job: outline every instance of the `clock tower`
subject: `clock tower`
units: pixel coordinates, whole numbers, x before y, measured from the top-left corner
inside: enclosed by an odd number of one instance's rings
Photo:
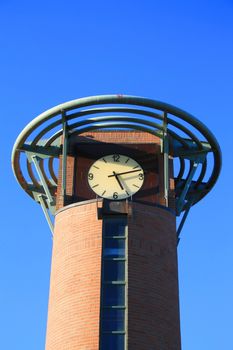
[[[180,332],[177,251],[181,230],[190,208],[209,192],[216,182],[220,170],[221,156],[217,141],[208,129],[197,119],[176,107],[160,102],[132,96],[110,95],[75,100],[55,107],[39,116],[25,128],[17,140],[13,152],[13,166],[17,179],[26,192],[41,205],[53,234],[53,247],[47,329],[46,350],[86,349],[91,350],[137,350],[148,349],[181,350]],[[176,225],[176,216],[182,217]],[[22,166],[23,156],[27,166]],[[50,216],[55,215],[54,224]],[[213,161],[207,161],[210,154]],[[28,174],[24,175],[25,168]]]
[[[64,338],[66,343],[71,339],[80,350],[90,338],[90,349],[138,349],[157,347],[166,339],[169,349],[180,349],[179,309],[178,294],[177,261],[176,250],[177,244],[174,205],[174,182],[170,168],[169,197],[170,206],[166,208],[163,190],[163,157],[159,138],[144,131],[120,130],[85,132],[79,136],[71,136],[68,153],[66,180],[70,187],[70,191],[64,199],[62,195],[62,164],[60,164],[60,175],[58,179],[57,208],[54,235],[54,251],[53,258],[51,274],[51,286],[48,319],[47,349],[55,349],[62,329],[67,328]],[[76,325],[75,337],[71,337],[70,322]],[[59,303],[63,293],[69,306]],[[70,296],[67,292],[67,280],[72,289]],[[86,257],[80,260],[87,244]]]

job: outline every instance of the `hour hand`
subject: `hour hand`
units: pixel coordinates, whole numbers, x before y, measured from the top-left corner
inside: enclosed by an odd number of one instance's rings
[[[114,175],[121,189],[124,190],[124,188],[120,180],[115,172],[113,170],[113,177]]]

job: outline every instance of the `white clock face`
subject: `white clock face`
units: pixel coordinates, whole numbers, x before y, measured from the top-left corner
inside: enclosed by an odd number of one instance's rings
[[[142,187],[144,180],[144,173],[142,167],[133,159],[125,155],[114,154],[104,156],[93,163],[89,170],[88,175],[88,181],[89,185],[94,192],[99,196],[107,199],[114,200],[119,200],[124,199],[133,195]]]

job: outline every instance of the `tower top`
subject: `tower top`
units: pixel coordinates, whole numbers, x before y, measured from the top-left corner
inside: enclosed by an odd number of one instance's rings
[[[78,135],[89,131],[104,130],[137,130],[149,133],[160,138],[161,142],[161,152],[164,156],[164,196],[168,196],[169,180],[169,158],[174,158],[174,170],[176,205],[176,214],[180,215],[181,211],[188,211],[190,207],[199,201],[212,189],[218,178],[221,166],[221,152],[217,140],[207,127],[199,120],[190,114],[172,105],[155,100],[132,96],[122,95],[101,95],[77,99],[61,104],[42,113],[28,124],[19,135],[14,145],[12,155],[12,164],[15,177],[23,189],[34,199],[54,214],[55,210],[57,179],[57,159],[63,155],[63,191],[65,191],[66,173],[66,161],[69,136],[74,134]]]

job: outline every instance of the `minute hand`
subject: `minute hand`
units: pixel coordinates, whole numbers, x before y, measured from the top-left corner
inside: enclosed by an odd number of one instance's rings
[[[142,171],[142,169],[138,169],[136,170],[128,171],[126,172],[118,173],[114,175],[108,175],[108,177],[112,177],[118,175],[116,176],[121,175],[122,175],[135,172]]]

